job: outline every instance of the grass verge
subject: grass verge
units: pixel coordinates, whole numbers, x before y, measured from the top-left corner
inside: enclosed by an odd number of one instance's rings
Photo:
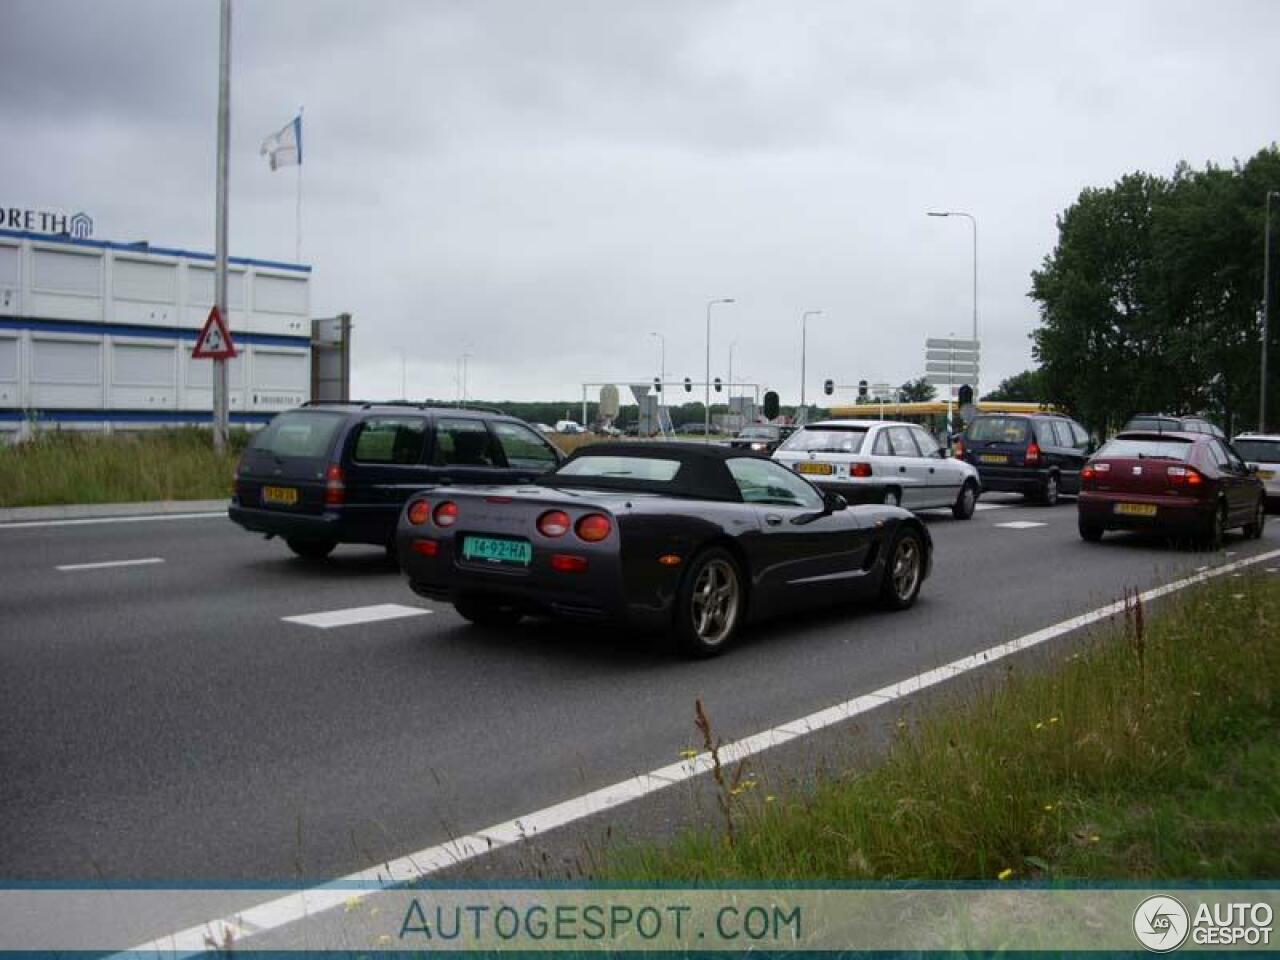
[[[743,792],[744,777],[728,800],[735,821],[731,843],[725,830],[686,833],[664,847],[621,851],[612,857],[605,871],[617,880],[812,880],[1227,879],[1271,878],[1280,875],[1280,575],[1260,573],[1200,587],[1162,606],[1154,618],[1136,606],[1120,625],[1045,672],[1012,676],[973,704],[929,714],[915,727],[903,727],[884,762],[864,771],[825,776],[813,790],[793,797],[762,797],[767,785]]]
[[[221,458],[214,453],[210,433],[193,427],[136,434],[111,436],[57,432],[42,433],[29,442],[0,447],[0,507],[222,498],[230,496],[237,458],[248,437],[243,431],[232,432],[229,452]]]

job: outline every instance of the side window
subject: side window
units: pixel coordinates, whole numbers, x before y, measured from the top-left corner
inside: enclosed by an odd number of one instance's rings
[[[553,468],[557,463],[556,455],[549,445],[540,437],[530,429],[521,425],[502,421],[495,421],[492,426],[504,453],[509,466],[514,468],[547,470]]]
[[[1065,420],[1054,421],[1054,427],[1055,433],[1058,439],[1058,446],[1068,449],[1074,448],[1076,444],[1069,422]]]
[[[1224,440],[1218,440],[1217,443],[1221,445],[1226,452],[1231,469],[1239,473],[1247,473],[1248,469],[1247,465],[1232,446]]]
[[[1035,422],[1035,433],[1037,441],[1042,448],[1046,446],[1050,447],[1059,446],[1057,438],[1053,430],[1053,421],[1049,420],[1040,420]]]
[[[1231,470],[1231,457],[1225,445],[1220,440],[1214,440],[1209,445],[1211,449],[1214,461],[1218,467],[1227,470]]]
[[[1078,449],[1082,450],[1087,448],[1089,444],[1089,438],[1087,433],[1081,425],[1074,421],[1070,421],[1069,425],[1074,439],[1074,446]]]
[[[894,455],[900,457],[916,457],[920,455],[912,436],[912,431],[907,427],[895,426],[888,429],[893,449]]]
[[[432,463],[438,466],[470,466],[495,467],[501,464],[500,452],[484,421],[476,419],[459,419],[444,418],[437,420],[435,430],[435,445]]]
[[[937,441],[922,428],[918,427],[913,427],[911,432],[923,457],[935,458],[939,456],[939,452],[941,448]]]
[[[361,463],[409,465],[421,463],[426,435],[426,424],[422,418],[369,418],[359,426],[353,453],[354,460]]]
[[[886,429],[881,429],[877,434],[873,447],[872,454],[876,456],[893,456],[893,451],[889,441],[889,431]]]
[[[821,497],[811,485],[774,461],[765,459],[744,457],[726,460],[727,466],[738,488],[744,502],[802,507],[808,509],[821,509],[823,504]]]

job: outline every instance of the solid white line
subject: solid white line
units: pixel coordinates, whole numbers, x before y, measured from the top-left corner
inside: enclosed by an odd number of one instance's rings
[[[311,614],[282,617],[283,621],[324,629],[424,615],[433,612],[428,609],[390,603],[342,609]]]
[[[712,769],[710,754],[704,752],[684,761],[678,762],[457,838],[310,889],[293,892],[235,914],[182,930],[134,948],[130,953],[141,951],[201,952],[207,949],[208,937],[221,944],[228,930],[235,936],[278,928],[323,911],[343,906],[352,892],[409,883],[502,847],[661,791]],[[933,686],[1124,612],[1126,601],[1117,601],[836,705],[720,747],[721,763],[732,763],[810,733],[838,724]],[[1280,557],[1280,550],[1273,550],[1152,588],[1139,595],[1144,603],[1252,565]]]
[[[218,517],[226,519],[226,511],[176,514],[157,514],[130,516],[12,522],[0,524],[0,531],[15,529],[46,527],[73,526],[92,524],[138,522],[144,521],[204,519]]]
[[[91,570],[144,565],[160,564],[165,562],[164,558],[156,557],[129,560],[109,561],[59,565],[54,569],[65,572]]]

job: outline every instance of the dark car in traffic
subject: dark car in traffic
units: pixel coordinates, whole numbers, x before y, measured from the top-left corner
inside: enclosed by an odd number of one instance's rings
[[[1088,541],[1099,541],[1107,530],[1139,530],[1194,538],[1212,550],[1220,546],[1226,530],[1240,526],[1249,538],[1261,538],[1266,517],[1264,484],[1225,441],[1209,434],[1135,431],[1121,433],[1102,447],[1082,470],[1082,488],[1078,501],[1079,536]]]
[[[1166,432],[1195,433],[1204,434],[1226,439],[1224,431],[1215,424],[1203,417],[1188,415],[1158,414],[1137,414],[1126,423],[1120,432],[1144,431],[1161,433]]]
[[[761,453],[772,454],[794,431],[795,427],[773,424],[752,424],[743,428],[727,442],[729,446],[736,449],[744,449]]]
[[[561,463],[563,455],[527,423],[489,409],[429,407],[424,405],[355,403],[347,404],[312,404],[280,414],[252,438],[238,465],[229,518],[249,531],[283,538],[292,551],[308,560],[324,558],[339,544],[378,544],[394,555],[395,529],[402,507],[411,494],[433,484],[505,484],[532,480]]]
[[[410,500],[401,517],[398,537],[402,568],[412,589],[421,596],[452,603],[461,616],[480,625],[508,625],[529,614],[614,622],[634,629],[662,631],[676,638],[689,655],[708,656],[724,650],[745,623],[781,612],[860,599],[877,599],[893,610],[912,606],[931,565],[932,542],[926,527],[908,511],[888,506],[849,507],[838,494],[825,495],[804,478],[762,455],[699,442],[601,443],[578,450],[555,471],[535,483],[494,488],[460,487],[424,491]]]
[[[980,414],[969,422],[955,449],[955,456],[977,467],[983,491],[1018,492],[1049,506],[1055,505],[1062,493],[1073,494],[1080,490],[1080,471],[1093,448],[1088,433],[1079,423],[1065,416],[1050,413],[1024,414]]]

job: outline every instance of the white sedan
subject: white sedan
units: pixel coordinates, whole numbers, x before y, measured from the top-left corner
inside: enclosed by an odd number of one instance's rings
[[[841,494],[851,502],[883,502],[914,510],[950,508],[957,519],[970,519],[982,489],[976,468],[950,456],[924,428],[916,424],[865,420],[830,420],[807,425],[795,431],[775,452],[772,457],[827,490]]]

